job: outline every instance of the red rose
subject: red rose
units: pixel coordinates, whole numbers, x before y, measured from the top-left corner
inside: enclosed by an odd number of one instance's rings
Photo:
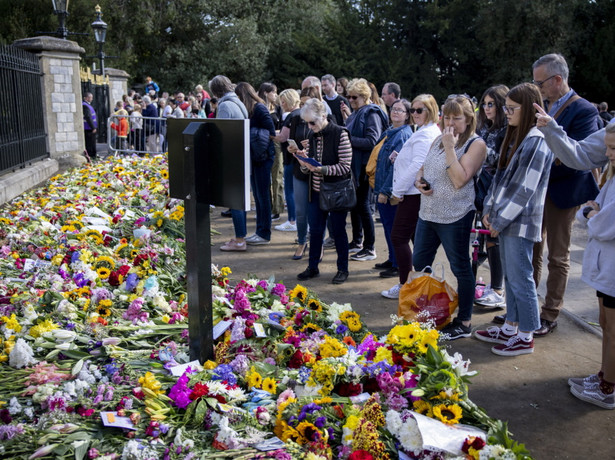
[[[359,395],[362,391],[362,386],[360,383],[356,384],[352,383],[342,383],[335,386],[334,392],[340,396],[345,397],[354,396]]]

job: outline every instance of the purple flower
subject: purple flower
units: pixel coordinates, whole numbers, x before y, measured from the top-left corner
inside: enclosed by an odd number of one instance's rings
[[[315,420],[314,425],[318,428],[323,428],[326,422],[326,417],[320,416],[322,417],[319,417]]]
[[[184,409],[192,402],[189,397],[191,390],[187,385],[189,381],[188,373],[184,372],[175,385],[171,389],[168,396],[173,400],[177,407]]]
[[[133,273],[129,273],[126,278],[125,281],[125,290],[129,292],[130,292],[134,291],[138,284],[139,280],[137,274]]]
[[[285,293],[286,289],[284,285],[279,283],[272,288],[271,293],[274,295],[281,296]]]
[[[265,290],[267,290],[268,286],[268,282],[266,280],[262,280],[258,282],[257,285]]]
[[[75,263],[75,262],[79,261],[80,257],[80,252],[78,251],[76,251],[72,253],[71,258],[71,263]]]
[[[221,364],[214,369],[212,379],[215,380],[227,381],[229,384],[234,385],[237,383],[237,379],[233,372],[232,366],[227,364]]]
[[[343,335],[348,331],[348,327],[346,325],[342,324],[340,324],[336,329],[335,333],[339,335]]]
[[[9,440],[13,438],[18,435],[23,434],[24,430],[22,424],[16,425],[0,425],[0,440]]]

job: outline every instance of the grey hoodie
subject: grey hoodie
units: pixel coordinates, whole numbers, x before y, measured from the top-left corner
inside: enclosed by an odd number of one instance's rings
[[[247,110],[245,106],[234,92],[228,92],[219,100],[217,109],[216,118],[221,119],[245,119],[249,118]]]

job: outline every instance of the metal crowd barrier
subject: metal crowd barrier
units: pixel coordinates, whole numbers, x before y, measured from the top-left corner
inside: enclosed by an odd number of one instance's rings
[[[148,154],[153,155],[163,153],[167,151],[166,127],[166,118],[134,116],[136,115],[111,115],[107,121],[108,145],[108,151],[116,156],[122,154],[136,154],[143,155]]]

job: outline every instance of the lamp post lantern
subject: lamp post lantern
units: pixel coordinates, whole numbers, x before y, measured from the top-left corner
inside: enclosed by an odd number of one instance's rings
[[[66,27],[66,18],[68,15],[68,10],[69,0],[52,0],[54,10],[54,14],[58,15],[59,21],[59,27],[56,34],[63,39],[66,39],[69,33]]]
[[[92,29],[94,30],[95,40],[98,45],[98,53],[96,57],[100,60],[100,68],[101,76],[104,76],[105,72],[104,62],[105,58],[105,54],[103,50],[103,46],[106,38],[107,24],[101,19],[102,15],[101,7],[98,4],[95,8],[96,14],[96,19],[91,25]]]

